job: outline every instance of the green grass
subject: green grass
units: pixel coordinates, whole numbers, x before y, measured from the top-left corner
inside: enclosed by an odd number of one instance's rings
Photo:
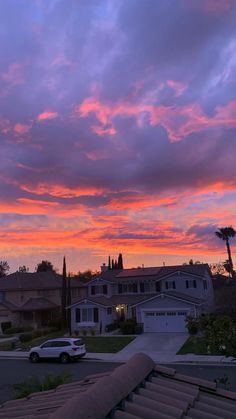
[[[118,352],[130,343],[135,337],[121,336],[111,336],[107,337],[101,336],[84,336],[80,337],[83,341],[85,343],[87,352],[100,353],[114,353]],[[20,348],[22,350],[29,350],[30,347],[38,346],[47,340],[59,337],[63,337],[66,331],[56,331],[41,337],[36,338],[31,341],[25,342],[16,342],[16,348]],[[0,343],[0,350],[11,350],[13,349],[10,343],[6,342],[7,343]]]
[[[206,343],[204,338],[194,337],[196,336],[190,336],[188,339],[180,349],[177,354],[178,355],[182,355],[190,353],[192,353],[196,355],[209,355],[207,352],[207,348]]]
[[[102,336],[89,337],[85,336],[87,337],[82,337],[82,339],[86,346],[86,351],[88,352],[99,353],[114,353],[118,352],[130,343],[130,342],[135,338],[126,336],[122,336],[100,337]]]

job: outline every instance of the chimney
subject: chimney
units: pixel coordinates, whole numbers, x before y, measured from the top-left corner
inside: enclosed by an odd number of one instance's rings
[[[101,273],[103,273],[107,271],[108,271],[108,267],[104,262],[101,266]]]

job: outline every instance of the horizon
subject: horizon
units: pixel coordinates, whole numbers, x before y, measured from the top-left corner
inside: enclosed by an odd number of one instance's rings
[[[9,0],[2,4],[0,17],[2,57],[0,65],[0,131],[1,153],[0,196],[0,220],[1,224],[0,259],[8,261],[12,273],[24,264],[32,270],[43,260],[50,260],[56,269],[62,270],[62,256],[66,255],[68,270],[74,272],[99,269],[102,263],[123,253],[125,267],[181,264],[191,260],[209,263],[224,262],[227,258],[225,243],[213,234],[219,228],[232,225],[236,228],[236,41],[236,2],[232,0],[169,0],[165,2],[91,0],[79,3],[75,0],[21,0]],[[230,240],[233,260],[236,252],[236,237]]]

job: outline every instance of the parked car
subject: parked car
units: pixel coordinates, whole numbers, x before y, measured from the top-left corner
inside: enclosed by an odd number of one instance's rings
[[[48,359],[52,358],[59,359],[61,363],[66,363],[72,360],[78,359],[85,356],[86,352],[85,344],[83,343],[81,339],[77,338],[57,338],[48,340],[39,346],[31,348],[29,355],[29,359],[32,363],[36,363],[43,359]]]

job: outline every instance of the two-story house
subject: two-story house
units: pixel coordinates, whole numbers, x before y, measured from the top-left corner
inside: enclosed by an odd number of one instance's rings
[[[182,332],[186,330],[186,316],[190,314],[194,316],[214,311],[214,295],[210,270],[208,264],[169,266],[116,270],[108,270],[106,266],[102,266],[101,273],[88,283],[87,296],[70,305],[72,329],[74,331],[89,327],[101,332],[105,331],[107,325],[117,320],[121,321],[130,318],[135,318],[137,322],[142,324],[144,332]]]
[[[58,319],[61,315],[61,300],[62,276],[51,272],[44,272],[24,273],[16,272],[0,279],[0,333],[1,331],[1,323],[10,322],[12,326],[21,325],[28,325],[36,327],[46,326],[50,320]],[[75,278],[71,278],[71,299],[72,303],[87,294],[87,289],[79,279]]]

